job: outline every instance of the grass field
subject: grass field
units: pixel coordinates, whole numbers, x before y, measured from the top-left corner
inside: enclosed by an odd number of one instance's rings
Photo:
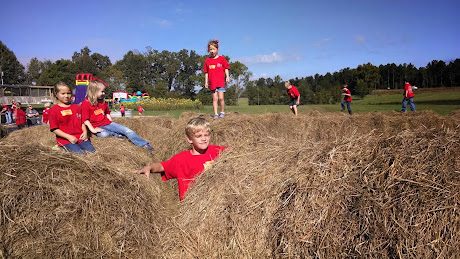
[[[445,115],[454,110],[460,109],[460,92],[457,87],[453,90],[439,91],[431,91],[433,92],[424,91],[420,93],[415,92],[416,95],[414,99],[417,111],[428,110],[432,110],[442,115]],[[378,111],[401,111],[402,96],[401,91],[397,94],[390,90],[388,94],[381,94],[381,89],[379,95],[368,95],[361,99],[356,96],[352,96],[352,109],[354,113]],[[258,114],[278,112],[285,113],[289,113],[290,111],[287,105],[248,105],[247,99],[241,98],[237,106],[226,106],[225,111],[229,113],[233,112],[249,114]],[[341,110],[340,103],[328,105],[301,105],[298,109],[300,113],[313,111],[326,112],[336,112]],[[176,110],[174,111],[145,111],[144,115],[154,116],[161,115],[168,115],[177,119],[185,110]],[[199,112],[209,114],[213,114],[212,106],[204,106]],[[133,111],[133,114],[137,115],[137,111]]]

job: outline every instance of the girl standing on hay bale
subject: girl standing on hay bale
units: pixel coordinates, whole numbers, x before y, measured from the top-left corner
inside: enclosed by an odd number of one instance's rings
[[[57,104],[52,107],[48,112],[49,118],[50,131],[56,134],[57,145],[68,151],[76,153],[95,152],[95,150],[88,137],[86,127],[82,122],[81,106],[75,104],[71,104],[72,98],[72,90],[63,82],[59,82],[55,85],[54,90],[55,96],[57,100]]]
[[[209,123],[202,117],[197,117],[190,120],[186,126],[185,130],[187,141],[192,146],[190,150],[184,151],[175,155],[168,160],[160,163],[156,163],[146,166],[135,173],[145,174],[148,179],[151,173],[160,173],[163,180],[166,181],[169,179],[177,179],[179,191],[180,200],[183,200],[188,189],[194,181],[194,178],[200,175],[203,170],[211,166],[214,161],[226,147],[209,145],[211,132]]]
[[[205,88],[210,90],[212,94],[213,100],[213,106],[214,114],[213,119],[223,118],[225,115],[224,109],[225,103],[224,97],[225,89],[225,82],[230,82],[229,71],[230,67],[227,61],[224,57],[218,55],[219,45],[218,47],[219,40],[212,40],[208,42],[207,49],[209,53],[209,57],[205,60],[203,72],[205,73]],[[217,115],[218,101],[220,102],[221,112]]]
[[[108,105],[105,101],[105,86],[102,82],[96,81],[90,81],[88,85],[86,97],[88,97],[81,103],[82,111],[82,119],[90,131],[97,136],[103,138],[111,136],[122,138],[126,136],[131,142],[137,146],[143,147],[150,152],[154,150],[147,141],[141,138],[132,130],[122,125],[112,122]]]

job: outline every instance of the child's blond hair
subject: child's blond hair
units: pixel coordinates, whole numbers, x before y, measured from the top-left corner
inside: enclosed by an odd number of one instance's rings
[[[185,128],[185,135],[186,133],[187,137],[190,137],[195,133],[201,130],[204,130],[209,132],[211,131],[209,122],[204,118],[204,117],[201,116],[197,117],[190,119]]]
[[[50,106],[50,104],[51,103],[48,102],[44,103],[44,107],[47,108],[51,107]]]
[[[87,90],[86,96],[88,99],[90,104],[92,105],[96,105],[98,102],[97,91],[98,93],[99,87],[105,87],[105,85],[101,82],[93,80],[91,80],[88,85]]]

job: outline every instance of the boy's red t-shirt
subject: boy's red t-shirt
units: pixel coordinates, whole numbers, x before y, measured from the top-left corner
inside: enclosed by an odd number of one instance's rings
[[[120,106],[120,111],[121,113],[125,113],[125,108],[123,105],[121,108]]]
[[[226,147],[211,145],[209,145],[208,148],[204,154],[196,155],[192,155],[190,150],[184,151],[177,154],[172,157],[168,160],[161,163],[164,169],[164,173],[161,174],[163,180],[165,181],[176,178],[178,182],[180,200],[183,200],[186,193],[188,189],[193,183],[195,177],[199,176],[204,169],[209,168],[212,164],[214,159],[218,157],[222,151],[226,149]]]
[[[348,88],[344,88],[343,93],[345,93],[350,94],[349,96],[345,95],[344,98],[345,101],[350,102],[352,101],[351,94],[351,92],[350,91]]]
[[[287,94],[292,98],[296,98],[300,96],[300,93],[299,93],[297,88],[295,86],[291,86],[291,88],[289,89],[287,89]]]
[[[223,56],[220,56],[215,59],[213,58],[206,58],[203,70],[204,73],[208,73],[209,84],[209,88],[210,90],[214,90],[218,87],[225,87],[225,69],[230,69],[230,67],[227,61]]]
[[[82,143],[81,142],[80,137],[83,132],[82,127],[82,120],[81,107],[76,104],[72,104],[68,107],[63,107],[56,105],[49,109],[49,119],[50,131],[55,131],[53,130],[59,129],[64,132],[68,134],[72,135],[78,139],[78,144]],[[57,146],[62,146],[66,145],[71,142],[65,138],[56,135]]]
[[[48,123],[49,119],[49,112],[50,108],[45,108],[43,111],[42,115],[42,119],[44,123]]]
[[[26,114],[22,109],[18,108],[16,111],[16,124],[18,125],[22,124],[26,124]]]
[[[406,84],[405,85],[405,90],[407,94],[407,98],[415,97],[414,96],[414,94],[412,90],[412,86],[408,83]]]
[[[143,107],[141,106],[138,107],[138,112],[141,113],[143,112]]]
[[[111,122],[107,117],[106,115],[111,113],[110,112],[107,102],[99,102],[95,105],[91,105],[88,99],[86,99],[81,103],[82,115],[82,121],[84,122],[87,120],[89,120],[92,126],[95,128],[107,125],[111,123]]]

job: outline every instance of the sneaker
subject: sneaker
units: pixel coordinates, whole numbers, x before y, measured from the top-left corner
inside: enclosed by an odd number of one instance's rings
[[[154,149],[148,142],[145,146],[144,144],[144,148],[149,152],[153,152],[154,150]]]
[[[222,111],[219,115],[219,118],[224,118],[225,117],[225,113],[223,112]]]
[[[215,120],[219,118],[219,115],[215,114],[213,117],[214,121]]]
[[[120,140],[124,140],[126,138],[124,136],[119,134],[119,135],[116,136],[116,138]]]

